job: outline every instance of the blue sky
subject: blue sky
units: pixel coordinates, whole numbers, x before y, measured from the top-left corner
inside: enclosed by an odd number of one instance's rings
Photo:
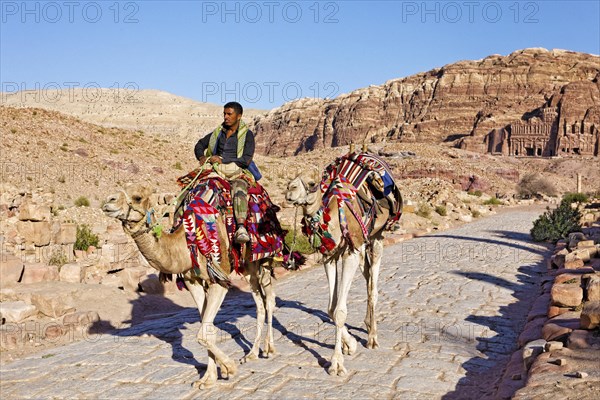
[[[600,54],[600,1],[313,1],[79,1],[12,1],[0,0],[0,91],[11,92],[19,88],[31,89],[82,87],[106,87],[156,89],[197,100],[221,104],[225,101],[238,100],[246,107],[268,109],[299,97],[331,97],[370,85],[428,70],[461,60],[482,58],[491,54],[506,55],[516,50],[531,47],[558,48]]]

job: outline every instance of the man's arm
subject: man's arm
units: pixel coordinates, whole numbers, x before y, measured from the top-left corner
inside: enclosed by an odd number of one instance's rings
[[[199,161],[203,156],[204,158],[204,153],[205,151],[208,147],[210,139],[212,132],[211,132],[197,142],[194,149],[195,156]]]
[[[252,161],[255,150],[255,141],[253,133],[248,129],[246,136],[244,148],[243,153],[241,158],[230,158],[226,157],[222,160],[224,164],[234,162],[239,168],[247,169]]]

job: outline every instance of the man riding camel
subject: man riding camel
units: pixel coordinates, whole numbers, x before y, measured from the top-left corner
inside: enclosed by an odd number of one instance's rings
[[[231,183],[231,191],[233,199],[234,214],[237,222],[237,228],[234,239],[237,243],[247,243],[250,238],[245,226],[248,205],[247,201],[248,185],[248,180],[244,179],[244,175],[251,176],[256,180],[260,179],[260,174],[257,167],[252,161],[255,149],[254,135],[242,120],[243,109],[240,103],[234,102],[228,102],[224,107],[224,121],[215,130],[199,140],[195,146],[194,152],[201,165],[210,162],[216,172]]]

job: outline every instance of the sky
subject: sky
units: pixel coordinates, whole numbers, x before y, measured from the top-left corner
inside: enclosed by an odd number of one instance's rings
[[[111,87],[117,89],[157,89],[199,101],[221,104],[227,101],[239,101],[247,108],[272,109],[288,101],[306,97],[333,98],[357,89],[422,72],[461,60],[477,60],[492,54],[507,55],[516,50],[533,47],[554,48],[600,54],[600,0],[580,1],[317,1],[115,1],[22,1],[0,0],[0,92],[10,93],[20,90],[48,91],[54,89]]]

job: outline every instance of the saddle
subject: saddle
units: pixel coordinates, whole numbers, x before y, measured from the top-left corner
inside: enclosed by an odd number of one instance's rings
[[[250,242],[243,245],[237,244],[233,239],[236,227],[233,209],[230,183],[210,170],[205,171],[197,169],[178,179],[179,184],[186,187],[178,197],[178,204],[176,208],[174,230],[182,224],[185,230],[187,243],[195,274],[200,275],[202,263],[198,261],[201,255],[206,259],[207,273],[211,280],[225,286],[230,284],[227,269],[241,273],[246,261],[254,261],[268,257],[282,258],[284,232],[277,218],[278,206],[274,205],[265,189],[258,183],[248,177],[248,212],[245,225],[250,237]],[[227,239],[229,252],[226,256],[222,257],[221,241],[224,235]],[[222,218],[226,232],[219,232],[218,218]]]
[[[342,177],[356,189],[356,194],[361,207],[362,221],[367,227],[368,232],[370,233],[376,218],[383,213],[383,209],[387,209],[388,217],[384,229],[389,231],[401,217],[403,204],[402,196],[398,187],[393,179],[391,170],[387,162],[380,157],[372,154],[355,152],[339,157],[326,167],[321,182],[321,189],[324,193],[335,180]]]

